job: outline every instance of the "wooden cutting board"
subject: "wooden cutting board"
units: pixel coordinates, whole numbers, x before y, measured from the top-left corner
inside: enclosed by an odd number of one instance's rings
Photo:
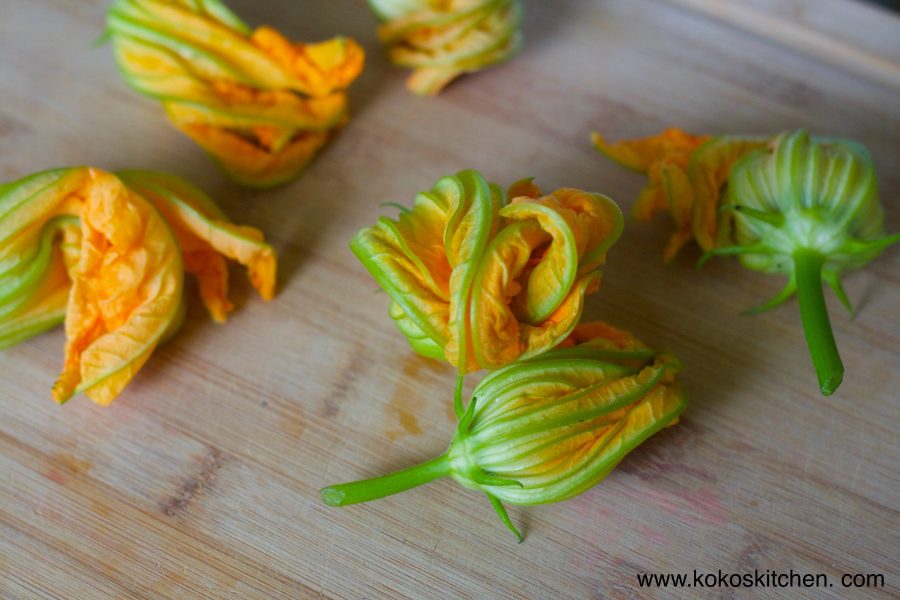
[[[167,125],[158,105],[125,88],[107,47],[91,47],[103,28],[105,0],[1,0],[0,8],[0,180],[11,180],[48,167],[81,164],[158,169],[188,177],[209,192],[236,221],[262,227],[280,253],[280,291],[273,303],[259,301],[238,269],[232,275],[237,310],[224,327],[208,321],[192,288],[188,323],[175,339],[157,352],[123,395],[106,410],[81,397],[60,408],[48,396],[62,359],[63,333],[54,331],[0,354],[0,598],[491,598],[896,597],[900,589],[898,404],[900,400],[900,253],[895,249],[845,281],[859,312],[854,321],[829,297],[835,332],[848,371],[839,393],[824,399],[816,389],[794,301],[761,317],[739,317],[740,311],[779,291],[781,279],[745,271],[734,260],[717,260],[697,272],[695,248],[666,268],[659,262],[669,224],[631,225],[611,252],[602,290],[589,300],[587,317],[605,319],[681,356],[691,404],[680,425],[662,432],[628,457],[602,485],[562,505],[510,509],[528,539],[517,545],[482,496],[445,481],[364,506],[333,510],[320,504],[320,486],[399,469],[443,452],[452,432],[452,368],[414,356],[387,316],[387,298],[347,250],[350,236],[385,212],[382,202],[408,203],[441,176],[474,166],[502,185],[530,175],[547,188],[571,186],[607,193],[627,210],[643,181],[594,153],[587,136],[595,128],[612,139],[648,135],[674,124],[698,132],[773,132],[798,127],[855,138],[868,146],[876,159],[889,230],[900,231],[900,18],[851,0],[566,0],[526,1],[526,47],[515,61],[458,82],[437,99],[414,98],[403,89],[404,72],[387,64],[374,37],[375,20],[361,1],[232,1],[235,10],[253,24],[269,23],[302,40],[342,33],[361,41],[368,53],[367,69],[351,92],[355,118],[297,182],[272,192],[253,192],[234,187],[191,142]],[[640,589],[636,573],[705,571],[826,573],[834,589]],[[886,588],[848,591],[839,586],[843,573],[882,573]]]

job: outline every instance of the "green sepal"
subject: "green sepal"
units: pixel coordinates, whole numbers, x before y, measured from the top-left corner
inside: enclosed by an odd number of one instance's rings
[[[773,309],[790,299],[794,294],[796,290],[793,274],[786,286],[777,294],[770,299],[761,304],[743,311],[742,315],[755,315],[763,313]]]
[[[517,538],[519,543],[524,542],[524,537],[515,526],[508,514],[507,510],[500,500],[491,494],[486,492],[486,495],[501,521]]]

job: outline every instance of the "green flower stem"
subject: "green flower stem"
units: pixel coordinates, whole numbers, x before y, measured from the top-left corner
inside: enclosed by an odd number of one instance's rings
[[[824,258],[819,252],[809,249],[799,249],[793,255],[795,266],[797,293],[803,327],[814,367],[816,371],[822,395],[831,395],[839,386],[842,380],[844,368],[836,346],[824,299],[821,274]]]
[[[464,375],[461,367],[458,375],[454,395],[454,409],[457,419],[461,419],[465,411],[462,398],[463,391]]]
[[[450,475],[451,469],[447,453],[433,459],[407,469],[383,476],[364,480],[329,486],[320,491],[323,501],[330,506],[342,506],[371,501],[401,492],[425,484],[442,477]]]

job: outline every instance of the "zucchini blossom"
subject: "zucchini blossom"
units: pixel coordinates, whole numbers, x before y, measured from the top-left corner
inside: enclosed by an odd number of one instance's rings
[[[118,66],[127,83],[136,91],[161,101],[170,121],[214,158],[235,181],[253,187],[273,187],[294,178],[328,140],[334,130],[347,121],[347,98],[344,89],[354,81],[363,68],[364,52],[354,41],[340,37],[316,44],[293,44],[272,28],[261,27],[253,31],[218,0],[115,0],[107,14],[107,32],[113,43]]]
[[[803,326],[821,392],[829,396],[842,383],[844,367],[837,351],[822,292],[822,281],[829,285],[848,310],[852,310],[839,278],[844,272],[862,267],[900,239],[900,235],[885,235],[874,168],[868,151],[858,143],[842,138],[812,136],[801,130],[769,137],[749,136],[693,137],[673,129],[653,138],[607,144],[595,133],[594,141],[600,151],[622,163],[647,172],[651,179],[648,188],[662,187],[661,201],[645,213],[639,205],[637,216],[649,216],[659,208],[669,207],[678,228],[666,256],[668,260],[691,235],[706,253],[700,263],[715,255],[738,255],[744,266],[759,271],[784,274],[788,280],[786,287],[771,300],[747,312],[758,313],[774,308],[797,294]],[[658,168],[654,165],[678,163],[675,167]],[[683,140],[678,144],[665,144],[674,139]],[[629,164],[630,154],[640,157]]]
[[[569,335],[581,317],[585,295],[598,289],[606,252],[622,233],[622,216],[615,202],[604,196],[566,187],[545,195],[529,180],[519,181],[505,195],[497,185],[487,182],[478,171],[468,170],[439,180],[431,190],[417,195],[412,209],[402,209],[397,221],[382,217],[377,225],[361,230],[351,242],[351,249],[393,301],[389,312],[416,352],[457,365],[460,375],[480,369],[496,369],[517,360],[532,357],[555,347]]]
[[[0,348],[14,345],[65,321],[66,341],[64,370],[53,388],[53,398],[61,403],[80,391],[102,406],[111,403],[145,363],[156,346],[179,329],[185,313],[182,290],[185,270],[198,277],[200,294],[214,319],[223,321],[232,305],[227,300],[228,278],[225,256],[247,265],[252,283],[266,300],[274,295],[275,255],[258,230],[231,224],[207,196],[181,179],[158,173],[131,171],[114,175],[91,167],[50,170],[0,186]]]
[[[675,378],[681,367],[676,357],[652,350],[629,334],[601,322],[581,324],[561,347],[529,360],[516,362],[487,375],[476,388],[446,452],[435,459],[387,476],[326,487],[320,491],[326,505],[342,506],[374,500],[448,476],[467,488],[484,492],[503,522],[522,541],[503,504],[534,505],[561,501],[585,492],[607,476],[625,455],[662,428],[676,423],[687,402]]]
[[[627,168],[646,174],[649,181],[636,200],[632,210],[633,217],[640,222],[650,221],[657,212],[668,212],[676,229],[665,248],[663,258],[665,262],[670,262],[685,244],[694,239],[702,249],[708,251],[718,245],[718,224],[720,199],[733,163],[747,152],[765,146],[769,138],[745,136],[724,136],[692,135],[678,129],[671,128],[655,136],[610,144],[598,133],[592,133],[593,144],[605,156]]]
[[[519,29],[522,15],[520,0],[368,0],[372,9],[383,22],[378,31],[379,39],[387,46],[389,59],[396,65],[415,69],[407,81],[408,90],[422,96],[436,95],[449,83],[462,74],[474,72],[509,59],[520,49],[522,37]]]

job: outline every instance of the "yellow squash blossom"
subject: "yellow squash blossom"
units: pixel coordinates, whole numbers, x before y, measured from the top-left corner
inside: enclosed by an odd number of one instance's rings
[[[710,250],[717,246],[722,216],[719,211],[721,195],[732,165],[743,155],[766,144],[768,138],[749,136],[724,136],[692,135],[675,128],[670,128],[655,136],[609,143],[598,132],[592,135],[594,145],[601,153],[627,168],[647,174],[649,181],[634,204],[633,215],[639,221],[649,221],[658,211],[667,211],[672,219],[676,230],[666,246],[663,257],[665,262],[671,261],[682,247],[693,238],[703,250]]]
[[[585,295],[596,290],[608,248],[618,239],[622,229],[622,216],[616,204],[604,196],[565,187],[544,196],[529,180],[512,186],[508,201],[498,186],[488,183],[480,173],[470,170],[440,179],[430,191],[418,194],[412,210],[403,210],[396,221],[382,216],[377,225],[361,230],[350,243],[353,251],[394,302],[389,312],[417,352],[455,364],[461,374],[483,368],[496,369],[511,362],[540,354],[560,343],[571,333],[581,316]]]
[[[656,210],[669,206],[678,229],[666,253],[667,260],[691,236],[706,253],[703,260],[715,255],[739,255],[743,266],[760,271],[784,274],[789,282],[780,294],[749,312],[756,313],[776,307],[797,293],[804,330],[822,394],[832,394],[842,382],[843,370],[822,295],[822,282],[828,284],[847,307],[851,307],[840,282],[841,275],[874,259],[889,245],[900,240],[900,235],[885,235],[874,170],[868,150],[853,141],[839,138],[812,136],[801,130],[770,136],[720,136],[707,139],[670,129],[655,137],[609,144],[595,133],[594,140],[600,152],[629,167],[646,172],[652,179],[636,206],[637,216],[647,218]]]
[[[256,229],[231,225],[209,198],[179,178],[151,172],[125,172],[118,176],[92,168],[50,170],[0,187],[0,346],[9,346],[41,332],[65,320],[67,338],[64,369],[53,389],[53,398],[61,403],[80,390],[101,405],[108,405],[131,380],[157,346],[180,326],[184,313],[182,288],[185,268],[199,277],[201,294],[214,318],[223,320],[231,306],[227,299],[227,276],[223,254],[248,266],[254,284],[267,299],[274,293],[275,255]]]
[[[117,63],[128,84],[139,92],[161,101],[171,122],[205,149],[237,182],[256,187],[272,187],[295,177],[347,118],[347,98],[344,90],[361,74],[365,54],[354,41],[340,37],[317,44],[293,44],[268,26],[252,31],[219,0],[115,0],[107,15],[107,31],[113,42]]]
[[[506,60],[515,54],[521,46],[520,24],[522,12],[519,0],[369,0],[370,5],[383,23],[379,29],[379,38],[387,47],[390,60],[398,65],[415,69],[407,82],[408,89],[419,95],[435,95],[460,74],[474,72]]]
[[[576,327],[573,338],[562,347],[530,360],[517,362],[489,374],[478,384],[447,451],[439,457],[391,475],[327,487],[320,491],[324,502],[333,507],[370,501],[448,476],[465,487],[484,492],[507,527],[521,539],[502,503],[532,505],[563,501],[596,486],[635,447],[662,428],[675,424],[686,405],[685,397],[675,378],[681,367],[676,357],[653,350],[628,333],[603,323],[589,323]]]
[[[862,267],[878,256],[890,245],[900,241],[900,234],[886,235],[874,167],[868,151],[858,143],[843,138],[812,136],[802,130],[775,135],[764,147],[745,154],[730,170],[724,208],[730,218],[722,245],[708,251],[707,255],[738,255],[743,265],[755,270],[786,275],[788,282],[783,291],[754,311],[759,312],[781,304],[796,292],[804,331],[821,393],[832,394],[842,382],[844,370],[833,335],[822,289],[823,282],[832,287],[839,299],[850,309],[850,304],[839,279],[845,272]]]

